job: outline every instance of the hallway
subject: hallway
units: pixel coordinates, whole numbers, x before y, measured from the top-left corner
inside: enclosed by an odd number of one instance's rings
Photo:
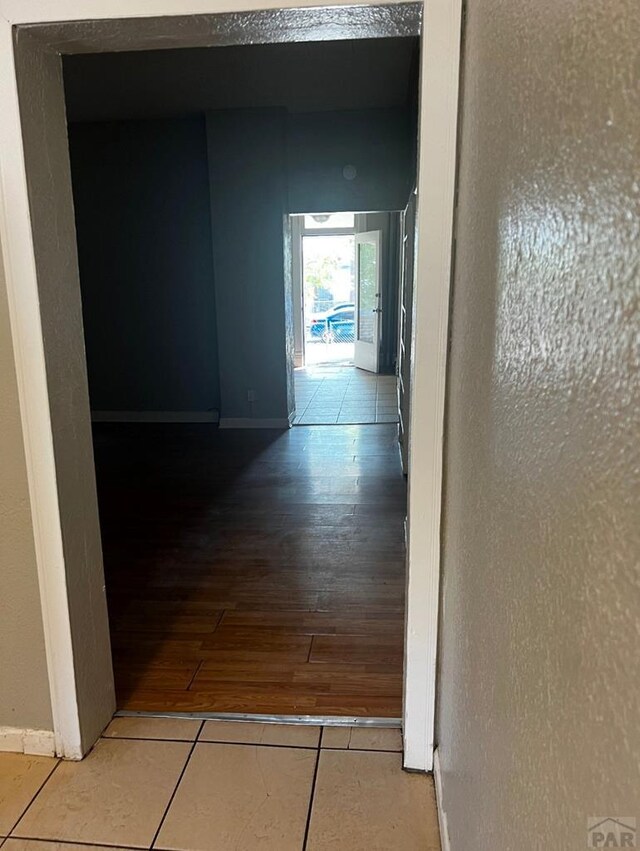
[[[396,425],[304,427],[287,430],[220,430],[210,425],[95,425],[97,476],[118,708],[149,711],[234,712],[401,717],[404,610],[404,523],[407,487],[400,471]]]

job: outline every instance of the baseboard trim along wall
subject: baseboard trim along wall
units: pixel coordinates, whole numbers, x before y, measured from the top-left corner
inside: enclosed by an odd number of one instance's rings
[[[149,423],[214,423],[219,421],[219,413],[214,411],[97,411],[91,411],[91,418],[93,422]]]
[[[437,809],[441,846],[442,851],[451,851],[446,814],[444,808],[444,804],[442,790],[442,777],[438,749],[436,748],[434,752],[434,777]]]
[[[271,428],[278,429],[288,429],[290,426],[288,418],[266,418],[262,419],[246,417],[247,418],[221,417],[219,421],[219,427],[222,429],[230,428],[247,429],[267,429]]]
[[[55,756],[55,736],[53,731],[37,730],[25,728],[0,727],[0,752],[10,752],[23,753],[28,755]]]

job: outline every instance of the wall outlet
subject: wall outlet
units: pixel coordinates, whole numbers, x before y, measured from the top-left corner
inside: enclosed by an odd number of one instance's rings
[[[254,390],[250,389],[247,392],[247,401],[251,403],[256,401],[256,394]]]

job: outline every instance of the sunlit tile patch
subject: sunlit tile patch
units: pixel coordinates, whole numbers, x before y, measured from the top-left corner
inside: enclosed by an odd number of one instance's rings
[[[308,425],[390,423],[398,421],[397,404],[397,381],[395,376],[369,374],[352,366],[342,367],[326,367],[317,366],[306,369],[298,369],[295,373],[296,416],[294,421],[295,425]]]

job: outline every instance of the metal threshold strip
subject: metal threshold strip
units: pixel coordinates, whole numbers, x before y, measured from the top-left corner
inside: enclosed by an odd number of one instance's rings
[[[402,728],[402,720],[398,718],[387,718],[340,716],[286,715],[279,715],[239,713],[183,712],[137,711],[121,710],[116,712],[114,717],[137,717],[229,721],[237,722],[324,726],[345,727],[343,726],[365,727]]]

